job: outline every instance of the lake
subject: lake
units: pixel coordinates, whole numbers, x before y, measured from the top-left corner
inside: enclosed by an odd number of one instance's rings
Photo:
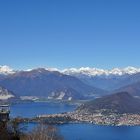
[[[66,140],[140,140],[140,127],[136,126],[135,127],[125,126],[118,127],[112,126],[102,126],[90,124],[64,124],[66,125],[61,125],[57,126],[60,130],[61,134],[63,135]],[[72,105],[64,103],[51,103],[41,102],[38,102],[34,103],[30,103],[16,104],[11,106],[11,117],[21,116],[24,117],[31,117],[36,116],[40,114],[47,114],[60,113],[69,111],[73,111],[76,107],[76,105]],[[36,124],[30,124],[30,127],[32,127]]]
[[[10,115],[13,117],[21,116],[22,117],[36,117],[37,115],[46,114],[52,114],[65,112],[72,111],[76,108],[76,105],[72,105],[64,103],[60,103],[44,102],[30,102],[32,103],[27,103],[17,104],[13,105],[10,107],[11,111]]]

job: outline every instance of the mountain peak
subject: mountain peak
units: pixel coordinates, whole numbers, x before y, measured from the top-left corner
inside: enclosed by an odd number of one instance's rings
[[[34,71],[45,71],[58,72],[69,75],[77,76],[78,75],[83,75],[91,77],[98,76],[119,76],[128,75],[126,74],[130,75],[135,74],[140,72],[140,68],[137,68],[130,66],[123,68],[116,68],[108,70],[106,69],[102,69],[91,67],[86,67],[76,68],[72,68],[61,70],[60,70],[56,68],[39,68],[24,70],[22,71],[28,71],[28,72],[36,70]],[[10,66],[3,65],[5,66],[0,66],[0,74],[6,74],[4,75],[11,74],[12,74],[16,72],[16,71],[9,67]]]
[[[75,69],[77,68],[64,69],[62,72],[69,75],[79,75],[94,76],[111,76],[109,75],[114,76],[112,75],[116,76],[120,76],[128,74],[130,75],[135,74],[140,72],[140,68],[130,67],[131,66],[124,68],[115,68],[110,70],[106,70],[97,68],[83,67],[79,68]]]
[[[5,74],[3,75],[12,74],[16,72],[11,68],[9,66],[3,65],[5,66],[0,66],[0,74]]]

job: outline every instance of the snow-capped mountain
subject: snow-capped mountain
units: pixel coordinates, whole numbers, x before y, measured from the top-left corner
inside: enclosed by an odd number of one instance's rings
[[[112,75],[116,76],[120,76],[128,74],[128,75],[132,75],[140,72],[140,68],[130,67],[131,66],[124,68],[116,68],[109,70],[102,69],[96,68],[85,67],[77,68],[72,68],[60,70],[56,68],[44,68],[45,70],[52,71],[56,71],[60,72],[64,74],[71,75],[84,75],[92,77],[97,76],[111,76],[109,75],[114,76]],[[14,70],[8,66],[5,65],[3,66],[0,65],[0,74],[8,75],[9,74],[13,74],[17,72],[17,71]],[[27,70],[22,70],[25,71],[31,71],[35,69],[29,69]]]
[[[0,100],[6,100],[14,97],[14,96],[11,92],[6,89],[2,87],[0,87]]]
[[[64,92],[64,89],[68,89],[65,95],[65,98],[70,93],[74,96],[69,96],[75,98],[76,96],[74,95],[78,94],[78,96],[86,89],[85,91],[88,91],[91,87],[95,89],[95,88],[107,91],[110,91],[115,90],[120,88],[140,81],[140,68],[131,67],[121,68],[115,68],[111,70],[107,70],[95,68],[84,67],[77,69],[79,68],[72,68],[61,70],[60,70],[56,68],[41,68],[24,70],[20,71],[16,71],[11,68],[7,66],[0,66],[0,84],[5,87],[9,89],[15,93],[18,91],[18,93],[28,93],[28,91],[24,92],[28,89],[31,96],[36,96],[40,91],[40,94],[44,95],[44,90],[47,94],[47,95],[52,97],[58,98],[62,96]],[[72,85],[72,88],[66,88],[68,87],[74,82],[70,80],[68,80],[72,78],[76,79],[75,80],[78,84],[75,89],[75,84]],[[83,90],[81,90],[81,85],[85,85],[85,87],[90,86],[87,88],[83,88]],[[58,93],[54,96],[48,93]],[[32,95],[32,93],[36,93],[36,95]],[[69,83],[66,85],[67,81]],[[13,89],[13,87],[18,89]],[[22,85],[25,84],[25,87]],[[28,88],[31,87],[32,84],[32,88]],[[50,85],[46,87],[46,85]],[[78,90],[76,89],[78,86]],[[36,87],[37,89],[34,88]],[[38,90],[41,89],[43,90]]]
[[[85,75],[90,77],[99,76],[114,76],[112,75],[116,76],[120,76],[128,74],[129,75],[135,74],[140,72],[140,68],[131,67],[121,68],[115,68],[111,70],[107,70],[95,68],[84,67],[77,69],[75,68],[65,69],[61,71],[65,74],[72,75]]]
[[[126,86],[134,83],[140,81],[140,68],[129,67],[123,68],[115,68],[111,70],[106,70],[94,68],[85,67],[87,68],[82,67],[84,68],[75,69],[75,68],[70,69],[66,69],[62,71],[65,74],[73,76],[79,79],[85,83],[91,86],[92,86],[109,91],[115,90],[124,86]]]
[[[10,90],[17,96],[34,96],[42,98],[61,99],[69,99],[67,100],[74,99],[85,99],[93,97],[104,94],[107,92],[103,90],[89,85],[83,82],[79,79],[73,76],[67,75],[64,74],[57,71],[47,70],[43,68],[37,68],[39,69],[35,69],[26,71],[18,71],[13,74],[7,75],[1,78],[0,79],[0,85]]]
[[[2,74],[6,75],[15,73],[15,71],[11,68],[9,66],[3,65],[5,66],[0,66],[0,74]]]

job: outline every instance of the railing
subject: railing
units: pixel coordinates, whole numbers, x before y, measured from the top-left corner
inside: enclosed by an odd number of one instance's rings
[[[10,113],[10,109],[8,105],[0,105],[0,113],[3,113],[1,114],[6,113]]]

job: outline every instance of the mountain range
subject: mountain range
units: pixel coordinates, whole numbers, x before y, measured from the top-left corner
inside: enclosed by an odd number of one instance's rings
[[[7,74],[1,77],[0,78],[0,85],[3,86],[12,91],[18,96],[36,96],[42,98],[47,97],[45,98],[52,99],[64,99],[68,100],[77,99],[87,99],[101,94],[105,92],[105,91],[88,85],[83,82],[77,78],[75,77],[63,74],[57,71],[49,71],[43,68],[37,68],[39,69],[35,69],[28,71],[18,71],[12,74]]]
[[[138,73],[140,73],[140,68],[137,68],[129,66],[130,67],[122,68],[115,68],[110,70],[106,70],[97,68],[84,67],[78,68],[72,68],[61,70],[60,70],[56,68],[45,68],[46,70],[51,71],[58,71],[65,74],[70,75],[83,75],[83,76],[85,75],[90,77],[95,76],[117,76],[128,75],[126,74],[130,75]],[[4,65],[5,66],[0,66],[0,74],[12,74],[17,72],[17,70],[14,70],[8,66]],[[29,70],[23,70],[25,71],[29,71],[33,69],[27,69]]]
[[[132,84],[122,87],[114,91],[114,92],[118,92],[123,91],[128,92],[132,95],[138,97],[140,97],[140,81],[139,81],[137,82],[136,82]]]
[[[130,67],[131,66],[124,68],[116,68],[109,70],[100,69],[96,68],[84,67],[82,67],[78,69],[74,68],[66,69],[62,70],[63,73],[70,75],[83,75],[83,76],[85,75],[90,77],[97,76],[108,76],[106,77],[110,76],[108,77],[112,76],[110,77],[115,76],[120,76],[128,74],[130,75],[135,74],[140,72],[140,68]]]
[[[140,97],[140,87],[139,89],[140,81],[140,68],[128,67],[121,69],[117,68],[110,70],[106,70],[94,68],[85,67],[77,69],[75,68],[66,69],[62,70],[59,70],[55,68],[41,68],[25,70],[14,70],[11,68],[7,66],[0,66],[0,86],[6,87],[8,89],[12,91],[18,96],[30,96],[45,97],[49,99],[64,99],[68,100],[75,99],[83,99],[94,98],[96,97],[114,93],[124,91],[130,92],[129,93],[134,96]]]
[[[86,67],[88,68],[73,69],[75,68],[63,70],[64,73],[72,76],[76,77],[82,81],[92,86],[100,88],[108,91],[112,91],[127,85],[133,84],[134,83],[140,81],[140,68],[128,67],[122,69],[116,68],[115,68],[111,70],[106,70],[94,68],[90,68]]]

